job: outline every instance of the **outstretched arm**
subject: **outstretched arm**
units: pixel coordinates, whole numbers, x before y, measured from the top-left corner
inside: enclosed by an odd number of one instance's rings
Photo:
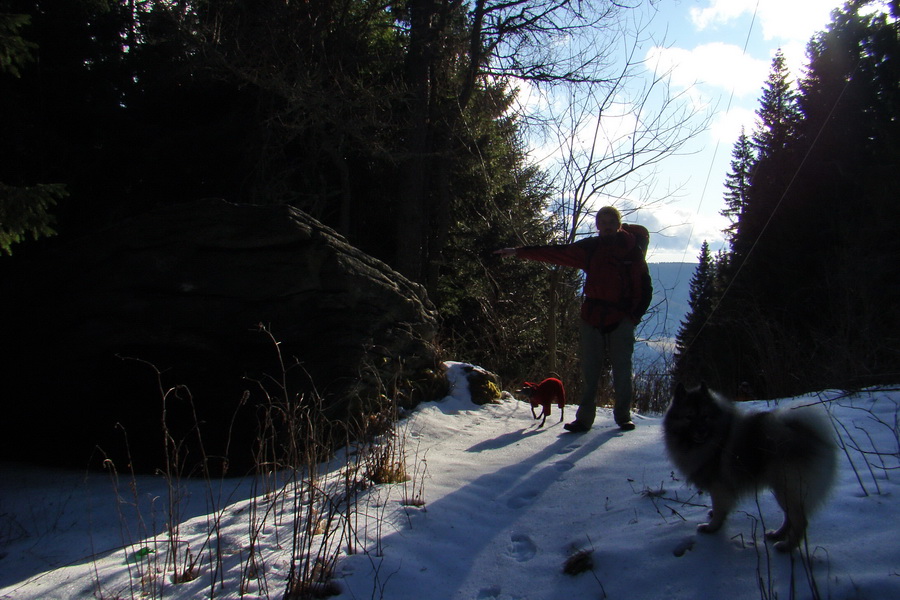
[[[587,257],[584,244],[580,242],[571,244],[534,246],[524,246],[516,248],[506,248],[495,250],[494,254],[504,257],[515,256],[519,258],[540,261],[558,265],[585,269],[585,262]]]

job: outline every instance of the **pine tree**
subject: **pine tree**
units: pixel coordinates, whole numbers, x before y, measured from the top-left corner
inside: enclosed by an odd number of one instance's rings
[[[830,372],[871,382],[893,378],[900,356],[896,342],[900,333],[900,322],[895,309],[900,301],[896,266],[900,260],[900,239],[895,232],[900,215],[900,175],[896,167],[900,158],[900,31],[897,1],[888,7],[868,0],[853,0],[834,13],[827,30],[815,36],[808,45],[809,65],[801,85],[799,103],[804,115],[801,133],[807,158],[798,178],[800,189],[791,203],[793,232],[805,228],[805,246],[819,248],[804,262],[798,256],[795,271],[804,274],[808,297],[800,322],[801,334],[821,340],[831,340],[840,351],[829,355]]]
[[[798,95],[794,88],[783,54],[779,50],[772,62],[771,70],[761,94],[757,123],[749,142],[756,159],[751,172],[750,188],[745,191],[743,209],[731,240],[734,270],[739,270],[738,279],[729,283],[740,287],[740,294],[735,290],[736,301],[740,302],[742,298],[781,293],[782,282],[775,279],[765,279],[770,264],[792,250],[793,238],[774,235],[767,230],[775,218],[787,195],[798,166],[798,130],[802,117],[798,104]]]
[[[798,105],[798,94],[793,88],[790,74],[782,51],[779,49],[773,59],[769,76],[763,89],[759,108],[756,112],[758,119],[756,128],[752,137],[752,144],[760,161],[771,158],[786,148],[791,140],[795,139],[801,116]]]
[[[37,45],[22,37],[21,30],[31,23],[30,15],[0,13],[0,73],[8,73],[15,77],[21,77],[21,69],[30,63],[34,62]]]
[[[47,235],[54,220],[59,231],[76,230],[83,233],[88,226],[100,225],[98,217],[107,215],[127,204],[130,198],[125,191],[137,181],[121,177],[126,165],[141,163],[125,140],[132,140],[133,131],[123,114],[123,90],[133,80],[123,68],[126,55],[121,36],[131,18],[124,2],[84,2],[68,0],[49,3],[30,0],[2,3],[0,10],[0,182],[9,186],[3,199],[20,203],[8,210],[21,215],[29,215],[29,224],[19,233],[8,230],[10,242],[17,242],[23,232],[38,236]],[[67,192],[71,198],[52,212],[55,219],[39,217]],[[95,210],[104,200],[109,203]],[[3,15],[7,10],[17,15]]]
[[[12,254],[12,245],[24,241],[29,235],[34,239],[52,236],[57,233],[53,228],[54,218],[50,211],[56,206],[58,200],[68,195],[64,185],[60,184],[41,184],[24,187],[10,186],[0,182],[0,254]]]
[[[721,298],[698,338],[694,313],[679,334],[680,366],[703,365],[705,376],[732,385],[747,380],[762,397],[788,396],[824,387],[895,381],[900,357],[896,345],[900,323],[893,308],[900,300],[896,280],[896,265],[900,259],[900,240],[895,231],[900,215],[900,178],[896,166],[900,150],[900,61],[900,28],[895,15],[870,10],[877,4],[866,0],[853,0],[835,14],[827,31],[817,35],[809,45],[810,63],[797,93],[792,90],[782,56],[776,56],[760,102],[759,120],[750,142],[756,158],[742,212],[737,214],[731,255],[715,264],[714,297]],[[730,217],[738,207],[734,188],[729,187],[723,214]],[[737,184],[735,165],[728,184]],[[890,5],[893,14],[898,12],[896,1]]]
[[[730,225],[724,231],[733,251],[735,239],[740,222],[748,206],[750,189],[752,178],[752,172],[755,165],[755,157],[750,139],[742,128],[740,135],[732,151],[731,171],[726,177],[725,187],[726,191],[724,196],[725,208],[720,211],[721,215],[729,219]]]
[[[798,127],[802,117],[798,104],[798,95],[794,88],[782,53],[779,49],[773,60],[771,70],[763,89],[757,114],[758,120],[749,142],[756,157],[750,189],[736,237],[732,240],[736,255],[743,259],[757,243],[770,220],[784,198],[796,169],[796,162],[793,142],[797,140]]]
[[[712,314],[715,301],[715,289],[716,275],[714,263],[707,241],[703,241],[699,257],[699,263],[690,282],[689,289],[689,310],[679,329],[676,339],[676,371],[680,378],[690,377],[696,373],[701,354],[699,341],[701,332]]]
[[[56,234],[52,226],[54,218],[50,211],[55,206],[57,201],[67,195],[65,186],[58,184],[38,184],[30,186],[13,186],[0,182],[0,253],[12,254],[12,244],[23,242],[28,234],[35,239]],[[34,62],[38,45],[21,36],[21,30],[27,27],[31,22],[30,16],[21,14],[0,14],[0,77],[10,76],[20,78],[24,69]]]

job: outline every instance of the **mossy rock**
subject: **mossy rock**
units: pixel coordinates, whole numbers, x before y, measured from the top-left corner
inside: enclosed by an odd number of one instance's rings
[[[473,403],[480,405],[499,402],[502,393],[500,387],[500,378],[495,374],[478,367],[468,366],[465,369],[468,382],[470,395]]]

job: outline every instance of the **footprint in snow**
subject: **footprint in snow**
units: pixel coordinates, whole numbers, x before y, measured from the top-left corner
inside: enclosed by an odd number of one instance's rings
[[[507,503],[508,507],[515,509],[523,508],[532,502],[537,497],[539,492],[535,490],[531,490],[520,493],[509,499]]]
[[[673,551],[674,556],[679,557],[683,556],[685,553],[693,548],[696,539],[692,536],[686,538],[677,544]]]
[[[486,588],[482,588],[478,593],[476,600],[489,600],[493,599],[498,598],[501,592],[500,586],[491,586]]]
[[[567,454],[572,452],[581,446],[579,445],[581,444],[575,444],[573,445],[565,446],[557,450],[557,454]]]
[[[509,555],[519,562],[523,562],[533,559],[537,552],[537,547],[533,540],[528,536],[523,534],[512,534],[509,549]]]
[[[557,471],[561,472],[565,472],[574,468],[574,463],[567,461],[561,461],[554,463],[554,467]]]

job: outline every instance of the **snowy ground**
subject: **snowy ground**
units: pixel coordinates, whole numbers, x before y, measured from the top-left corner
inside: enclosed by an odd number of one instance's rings
[[[636,417],[637,430],[623,433],[614,427],[610,413],[601,409],[593,431],[582,435],[565,434],[556,408],[543,429],[537,429],[527,404],[511,399],[479,408],[471,403],[463,379],[443,402],[425,403],[404,422],[407,469],[412,478],[404,484],[372,486],[356,497],[354,518],[338,521],[323,534],[338,546],[335,579],[342,599],[383,598],[394,600],[690,599],[821,598],[882,600],[900,598],[900,533],[898,417],[900,390],[871,390],[851,396],[827,391],[809,398],[826,401],[842,440],[841,473],[831,501],[812,519],[807,550],[783,556],[762,541],[762,530],[780,524],[780,513],[768,493],[745,502],[717,535],[698,534],[694,527],[705,518],[710,502],[674,476],[662,445],[659,416]],[[18,600],[92,598],[282,598],[291,564],[291,515],[302,513],[305,503],[277,493],[264,494],[266,483],[230,479],[208,485],[194,481],[175,485],[178,528],[175,547],[180,565],[197,562],[186,582],[172,583],[165,523],[170,489],[161,478],[132,478],[58,472],[0,464],[0,598]],[[573,575],[562,572],[568,558],[580,550],[592,560],[592,569]],[[341,460],[321,472],[334,472]]]

